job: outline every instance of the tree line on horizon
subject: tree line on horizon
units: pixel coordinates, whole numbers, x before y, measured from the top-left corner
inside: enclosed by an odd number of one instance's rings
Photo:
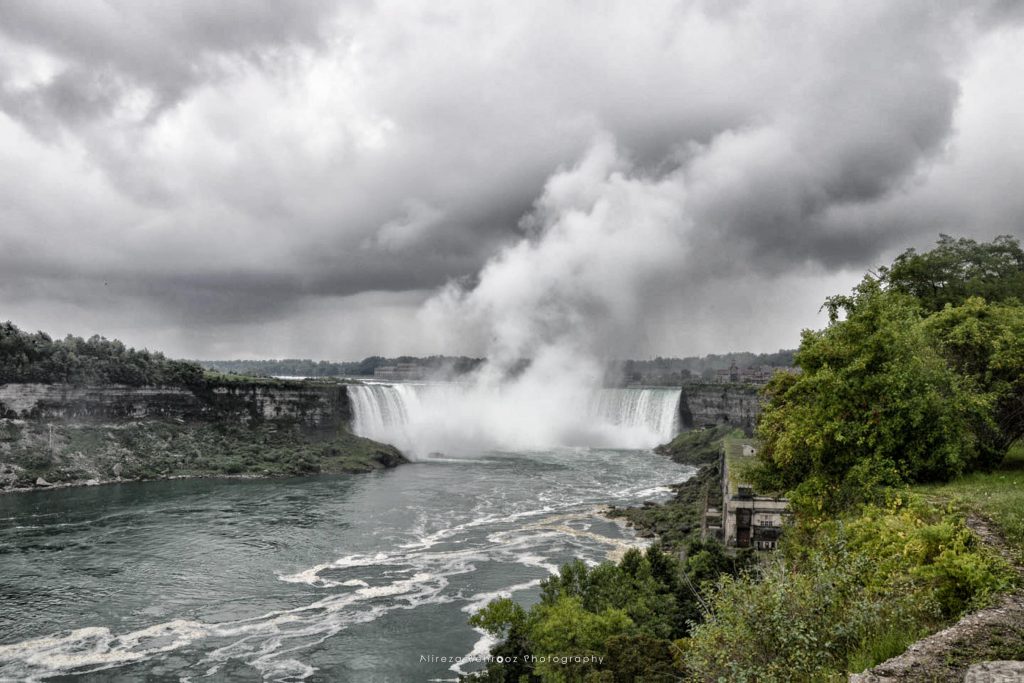
[[[353,376],[373,376],[377,368],[404,364],[415,365],[431,375],[460,376],[471,372],[485,362],[484,358],[438,355],[419,357],[406,355],[395,357],[371,356],[358,361],[338,362],[307,359],[225,360],[171,360],[160,352],[128,347],[122,341],[95,335],[86,339],[69,334],[63,339],[55,339],[43,331],[31,333],[20,329],[11,321],[0,323],[0,384],[22,382],[83,384],[166,385],[191,385],[202,380],[204,369],[229,374],[266,377],[279,376],[322,378]],[[609,384],[637,383],[674,384],[713,378],[715,371],[733,366],[744,368],[764,365],[778,367],[791,365],[794,351],[781,350],[770,354],[738,352],[697,357],[612,361],[608,363],[607,380]],[[529,363],[524,360],[512,374],[522,371]]]
[[[441,371],[455,376],[470,373],[485,362],[485,358],[437,355],[422,357],[404,355],[396,357],[371,356],[358,361],[333,361],[291,358],[248,360],[203,360],[193,361],[208,369],[226,373],[263,376],[321,377],[372,376],[377,368],[405,364],[418,366],[429,373]],[[636,382],[671,384],[712,379],[717,371],[735,366],[741,369],[760,366],[779,367],[792,367],[795,350],[780,350],[772,353],[735,352],[684,357],[658,357],[646,360],[615,360],[608,363],[608,381],[613,384]]]
[[[456,375],[467,374],[485,361],[480,357],[434,355],[426,357],[402,356],[390,358],[376,355],[367,357],[359,361],[333,361],[291,358],[250,360],[200,360],[195,362],[210,370],[227,373],[262,376],[283,376],[320,378],[354,376],[372,376],[377,368],[405,364],[415,365],[429,372],[445,372]]]

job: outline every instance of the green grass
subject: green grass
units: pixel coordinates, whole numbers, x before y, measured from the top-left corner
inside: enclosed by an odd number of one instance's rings
[[[716,463],[720,455],[723,439],[730,436],[743,437],[743,431],[728,425],[722,425],[714,427],[696,430],[685,431],[676,436],[672,441],[656,448],[656,452],[668,456],[674,461],[681,464],[698,465]]]
[[[1024,443],[1018,443],[1011,449],[1003,463],[995,471],[972,473],[945,484],[916,486],[916,490],[932,499],[952,502],[966,509],[971,510],[989,519],[1012,547],[1019,563],[1024,563]]]
[[[739,484],[746,484],[750,482],[749,471],[756,461],[754,457],[742,455],[745,446],[751,445],[757,448],[757,440],[740,436],[730,436],[724,440],[725,459],[728,478],[728,487],[730,495],[737,495]]]
[[[923,630],[909,631],[899,628],[892,628],[878,634],[862,643],[859,649],[848,657],[847,670],[851,672],[859,672],[864,671],[904,652],[909,645],[913,643],[924,634]]]

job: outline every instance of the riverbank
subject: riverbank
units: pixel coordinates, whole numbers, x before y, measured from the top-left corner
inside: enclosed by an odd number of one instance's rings
[[[681,464],[697,468],[693,476],[685,481],[671,485],[675,497],[663,503],[648,502],[641,506],[622,508],[610,507],[605,514],[611,518],[624,521],[642,538],[657,538],[664,548],[679,552],[690,542],[700,538],[701,520],[705,502],[712,507],[721,505],[721,486],[720,455],[723,439],[740,432],[729,424],[705,429],[683,432],[668,443],[655,448],[655,452]]]

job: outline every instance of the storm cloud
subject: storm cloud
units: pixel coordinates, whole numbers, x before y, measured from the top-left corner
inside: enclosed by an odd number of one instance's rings
[[[186,357],[301,356],[342,359],[377,353],[532,353],[570,328],[589,332],[576,341],[598,355],[675,355],[796,345],[799,327],[817,324],[820,300],[851,285],[862,272],[909,246],[926,247],[943,231],[983,238],[1023,232],[1024,97],[1016,85],[1024,68],[1022,13],[1005,2],[648,2],[403,3],[399,2],[49,2],[10,0],[0,5],[0,319],[56,333],[103,334]]]

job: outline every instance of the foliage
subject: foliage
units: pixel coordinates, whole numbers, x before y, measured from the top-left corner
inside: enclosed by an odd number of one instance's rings
[[[973,389],[993,408],[972,426],[983,454],[983,464],[989,468],[999,463],[1012,443],[1024,436],[1024,306],[1015,300],[1009,303],[990,303],[979,297],[970,297],[960,305],[948,307],[926,319],[925,329],[952,368],[971,381]]]
[[[988,244],[943,236],[936,248],[921,255],[909,249],[877,277],[867,276],[850,295],[830,297],[825,304],[831,323],[822,331],[805,331],[795,361],[803,373],[777,376],[765,389],[769,401],[757,429],[763,445],[757,483],[764,488],[791,491],[796,507],[807,512],[830,513],[860,502],[876,500],[881,488],[907,482],[945,481],[976,469],[991,469],[1002,460],[1011,444],[1024,435],[1024,253],[1015,239],[1003,236]]]
[[[867,586],[878,591],[912,590],[928,596],[942,618],[950,619],[985,603],[992,594],[1008,587],[1011,574],[1008,565],[992,550],[983,546],[965,524],[962,516],[951,509],[941,509],[927,503],[920,497],[903,492],[892,496],[885,506],[866,506],[859,515],[848,520],[831,521],[823,525],[816,536],[815,548],[820,549],[841,543],[851,551],[872,559],[863,578]]]
[[[946,305],[958,305],[972,297],[980,297],[990,302],[1013,300],[1024,301],[1024,253],[1017,239],[1008,235],[999,236],[990,243],[979,243],[970,239],[956,239],[942,234],[935,248],[920,255],[912,248],[897,257],[891,267],[880,269],[881,279],[891,290],[907,294],[918,300],[926,311],[933,312],[941,311]]]
[[[831,512],[868,497],[880,485],[893,485],[903,481],[945,480],[978,465],[979,455],[971,426],[985,421],[988,404],[946,361],[931,342],[918,304],[905,295],[884,291],[877,280],[865,279],[850,297],[835,297],[829,301],[833,323],[822,332],[805,331],[797,358],[802,374],[777,376],[767,387],[768,402],[757,429],[762,443],[759,485],[771,489],[793,490],[794,505],[808,512]],[[845,320],[838,320],[839,309],[845,311]]]
[[[507,597],[493,601],[470,619],[470,623],[502,640],[491,652],[495,656],[515,658],[510,662],[495,662],[475,678],[480,681],[516,681],[524,674],[531,680],[556,681],[677,680],[680,671],[675,670],[673,641],[688,633],[692,624],[701,621],[703,612],[701,589],[723,573],[737,574],[747,566],[744,560],[728,557],[719,543],[691,543],[685,563],[653,546],[644,553],[631,548],[618,564],[607,563],[591,568],[578,560],[563,566],[558,575],[542,582],[540,602],[527,611]],[[525,661],[532,664],[528,669],[519,666]]]
[[[772,681],[824,679],[848,670],[861,670],[894,653],[925,631],[984,603],[994,593],[1007,587],[1011,572],[997,555],[980,545],[958,515],[929,506],[919,499],[897,496],[884,507],[867,507],[862,514],[817,525],[811,534],[790,534],[782,551],[758,572],[721,578],[711,600],[712,617],[696,628],[690,638],[680,643],[688,673],[694,680]]]
[[[584,608],[582,599],[562,595],[552,602],[544,601],[533,610],[530,616],[529,638],[533,651],[542,654],[542,661],[535,667],[535,673],[545,680],[573,679],[598,668],[597,660],[605,648],[605,641],[614,636],[619,636],[631,632],[635,625],[625,610],[610,607],[597,611]],[[590,659],[590,662],[575,662],[579,658]]]
[[[167,359],[162,353],[127,348],[121,341],[106,339],[97,335],[86,339],[69,335],[64,340],[55,340],[42,331],[32,334],[20,330],[11,322],[0,323],[0,384],[19,382],[87,384],[121,384],[133,386],[152,385],[174,385],[191,386],[202,382],[202,369],[194,363]]]
[[[680,644],[689,678],[693,680],[766,681],[810,680],[843,671],[848,654],[858,650],[862,641],[875,631],[897,623],[913,624],[916,616],[913,604],[905,598],[893,600],[871,596],[857,580],[864,558],[845,553],[832,556],[817,555],[804,571],[794,572],[780,559],[771,562],[758,574],[739,577],[723,577],[719,582],[712,601],[713,618],[696,628],[692,636]]]
[[[930,498],[950,503],[958,509],[969,510],[988,518],[1001,535],[1010,545],[1010,550],[1016,553],[1018,563],[1024,565],[1024,504],[1021,499],[1024,494],[1024,444],[1019,443],[1012,448],[1004,461],[994,471],[974,473],[945,484],[936,484],[915,487],[915,491]]]

